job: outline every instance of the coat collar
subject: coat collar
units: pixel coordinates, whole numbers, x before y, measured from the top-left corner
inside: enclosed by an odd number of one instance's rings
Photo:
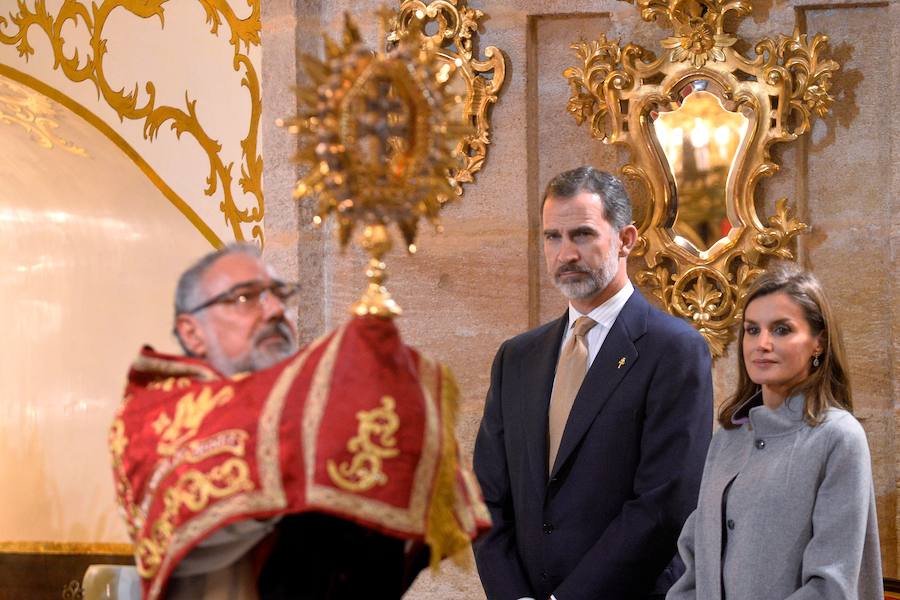
[[[779,435],[793,432],[804,427],[804,409],[805,399],[802,394],[797,394],[790,397],[780,406],[776,409],[772,410],[760,404],[749,409],[749,421],[754,432],[758,435]],[[761,404],[761,393],[758,400]]]

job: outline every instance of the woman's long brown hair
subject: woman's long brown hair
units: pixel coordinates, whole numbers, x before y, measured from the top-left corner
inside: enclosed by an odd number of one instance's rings
[[[810,375],[791,391],[791,395],[802,393],[804,397],[804,419],[811,427],[821,423],[828,407],[838,407],[852,412],[852,397],[846,358],[842,337],[831,308],[820,283],[813,274],[786,264],[762,275],[753,283],[745,298],[743,312],[757,298],[776,293],[784,293],[801,308],[814,336],[821,335],[823,349],[819,359],[821,365],[812,368]],[[739,427],[731,420],[735,413],[759,390],[759,386],[749,379],[743,355],[744,328],[742,322],[738,337],[738,384],[736,392],[724,402],[720,409],[718,419],[721,426],[727,429]]]

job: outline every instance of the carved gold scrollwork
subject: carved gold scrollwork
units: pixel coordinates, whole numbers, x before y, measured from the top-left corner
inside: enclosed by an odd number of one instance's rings
[[[409,34],[412,19],[422,19],[423,37],[428,38],[438,49],[439,58],[458,67],[454,77],[461,77],[465,85],[465,93],[462,107],[464,119],[472,125],[473,131],[458,143],[456,150],[463,158],[464,164],[458,168],[452,168],[450,173],[457,195],[462,194],[462,184],[473,182],[475,173],[481,170],[487,154],[487,148],[490,142],[490,129],[489,108],[496,100],[505,78],[505,62],[502,52],[492,45],[484,49],[484,61],[476,58],[474,38],[477,34],[480,20],[485,16],[482,11],[469,8],[464,0],[433,0],[429,3],[419,0],[401,0],[401,4],[392,32],[388,37],[389,42],[396,43],[402,35]],[[427,33],[432,25],[436,30],[432,33]]]
[[[80,147],[56,134],[55,130],[59,128],[59,124],[56,120],[56,110],[48,98],[12,81],[0,81],[0,123],[16,125],[24,129],[36,143],[45,148],[50,149],[56,147],[78,156],[87,157],[88,153],[85,149]]]
[[[87,3],[76,0],[65,0],[55,16],[49,13],[43,0],[36,2],[31,10],[23,0],[17,3],[18,12],[8,19],[0,15],[0,44],[15,46],[20,56],[26,60],[36,52],[29,40],[29,33],[36,29],[45,35],[53,50],[54,67],[75,83],[90,81],[106,104],[113,109],[121,120],[143,121],[143,137],[152,142],[163,125],[168,124],[180,139],[185,134],[194,139],[207,156],[209,167],[204,194],[211,197],[221,188],[223,197],[220,208],[237,241],[245,239],[242,226],[250,224],[252,238],[263,244],[262,159],[257,149],[261,102],[260,84],[255,68],[248,55],[250,47],[260,45],[260,0],[247,0],[251,10],[246,18],[238,18],[227,0],[199,0],[206,14],[211,34],[217,36],[223,22],[230,30],[229,44],[234,48],[233,69],[243,73],[242,84],[249,94],[251,111],[246,135],[241,142],[244,159],[236,183],[233,163],[225,164],[220,154],[222,145],[207,133],[198,119],[197,102],[186,93],[184,107],[158,105],[156,98],[156,84],[148,80],[141,95],[138,82],[132,89],[115,89],[107,78],[104,63],[108,49],[104,29],[112,13],[120,9],[140,18],[157,17],[164,24],[164,0],[109,0]],[[72,27],[85,27],[90,35],[89,50],[84,54],[64,48],[63,32]],[[244,194],[256,198],[256,206],[240,209],[235,202],[235,182]]]
[[[377,485],[385,485],[389,480],[382,467],[384,460],[395,457],[399,454],[395,435],[399,428],[399,417],[395,410],[396,400],[388,395],[381,398],[381,407],[366,411],[357,411],[357,418],[359,422],[357,435],[349,440],[346,447],[353,456],[349,462],[343,462],[338,465],[332,458],[327,461],[327,471],[333,482],[343,489],[354,492],[365,491]]]
[[[721,356],[733,336],[732,326],[740,319],[742,301],[750,284],[762,271],[767,257],[793,260],[792,239],[808,228],[789,210],[786,197],[777,201],[775,214],[766,218],[756,213],[755,187],[761,177],[774,175],[779,168],[769,155],[772,144],[792,141],[809,130],[813,117],[826,115],[832,103],[831,78],[840,65],[826,57],[827,37],[818,33],[811,38],[795,29],[792,36],[761,39],[755,46],[755,58],[747,58],[733,48],[738,38],[724,29],[728,13],[744,16],[751,12],[750,1],[700,0],[636,0],[644,20],[668,19],[673,33],[661,41],[663,51],[658,57],[634,44],[621,45],[601,35],[597,40],[572,43],[580,63],[563,72],[572,91],[566,108],[579,125],[589,121],[591,136],[604,142],[624,144],[630,149],[633,162],[622,167],[622,174],[645,185],[653,202],[638,225],[640,238],[632,255],[643,258],[644,265],[636,274],[636,282],[650,288],[670,313],[689,319],[706,338],[714,356]],[[700,91],[715,96],[723,113],[741,114],[747,128],[739,130],[736,152],[721,183],[722,212],[727,215],[727,226],[706,248],[684,237],[675,226],[681,194],[676,184],[670,157],[664,152],[655,122],[659,114],[679,109],[689,94]]]

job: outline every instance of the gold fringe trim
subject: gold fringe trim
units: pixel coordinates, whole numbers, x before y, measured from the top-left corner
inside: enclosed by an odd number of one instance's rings
[[[461,528],[454,512],[456,503],[458,462],[458,451],[455,434],[459,397],[458,387],[449,368],[441,364],[440,392],[441,410],[441,438],[439,466],[428,510],[425,539],[431,551],[430,567],[437,572],[441,560],[449,555],[461,567],[471,567],[470,541],[468,536]]]

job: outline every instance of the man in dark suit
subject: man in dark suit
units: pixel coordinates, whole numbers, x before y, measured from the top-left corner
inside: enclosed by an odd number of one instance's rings
[[[475,445],[474,465],[494,526],[474,547],[480,577],[490,600],[590,600],[662,597],[681,573],[675,545],[683,523],[695,506],[712,424],[711,358],[704,339],[686,323],[654,308],[634,289],[627,276],[625,260],[637,241],[630,203],[619,179],[586,166],[559,175],[548,185],[542,208],[544,251],[548,269],[558,289],[569,299],[569,309],[561,318],[506,341],[496,354],[482,422]]]

